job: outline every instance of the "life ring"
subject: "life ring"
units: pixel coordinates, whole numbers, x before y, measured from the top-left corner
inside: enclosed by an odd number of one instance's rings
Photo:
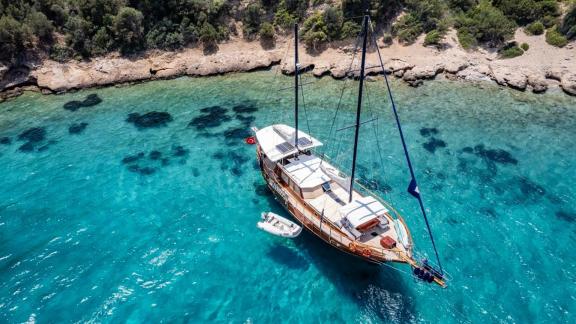
[[[250,136],[245,139],[245,143],[251,145],[252,145],[256,144],[256,140],[254,136]]]

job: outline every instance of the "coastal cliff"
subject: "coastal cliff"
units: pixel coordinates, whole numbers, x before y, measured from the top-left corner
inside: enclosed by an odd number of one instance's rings
[[[191,48],[175,52],[149,52],[137,57],[127,58],[117,54],[85,61],[71,61],[66,63],[44,60],[37,64],[23,65],[11,68],[0,67],[0,100],[16,96],[27,90],[45,93],[59,93],[79,89],[185,76],[205,76],[236,72],[246,72],[278,65],[285,74],[293,73],[292,54],[286,55],[290,38],[278,38],[274,49],[265,49],[257,42],[249,42],[236,38],[220,45],[215,53],[207,55],[199,48]],[[559,87],[569,95],[576,95],[576,47],[573,42],[562,49],[546,44],[543,36],[529,36],[519,29],[514,38],[518,43],[528,43],[531,47],[524,55],[510,59],[500,59],[497,52],[481,49],[468,52],[459,46],[454,31],[450,31],[441,47],[427,47],[423,45],[423,35],[413,45],[405,46],[395,42],[390,45],[378,44],[384,60],[385,72],[391,74],[413,86],[419,86],[426,80],[430,80],[442,75],[449,79],[477,82],[490,81],[522,91],[545,92],[550,88]],[[318,53],[311,53],[302,48],[301,60],[303,68],[317,77],[330,76],[337,79],[355,76],[346,74],[351,60],[352,45],[344,43],[330,46]],[[377,75],[383,72],[377,59],[377,53],[373,51],[367,55],[367,70],[369,75]]]

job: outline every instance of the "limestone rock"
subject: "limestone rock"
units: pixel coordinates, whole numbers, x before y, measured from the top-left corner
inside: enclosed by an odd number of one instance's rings
[[[31,82],[33,82],[33,78],[30,73],[30,69],[25,66],[20,66],[14,67],[9,69],[3,66],[4,70],[0,69],[1,78],[0,79],[0,90],[2,90],[25,85]]]
[[[535,93],[541,93],[545,92],[548,88],[548,82],[543,77],[533,73],[527,76],[527,83],[532,87],[532,91]]]
[[[506,85],[512,88],[523,91],[526,89],[528,83],[527,78],[523,71],[515,70],[505,67],[497,67],[492,69],[494,79],[498,84],[502,85]]]
[[[330,66],[323,64],[321,65],[319,65],[315,66],[313,71],[312,72],[315,77],[321,77],[330,74],[330,72],[331,66]]]
[[[563,72],[563,70],[550,68],[545,71],[545,77],[548,79],[556,80],[557,81],[561,81]]]
[[[469,66],[469,63],[460,61],[448,61],[448,62],[444,64],[444,71],[447,73],[455,74],[465,69]]]
[[[470,81],[488,81],[492,80],[492,72],[487,65],[477,65],[475,66],[471,66],[464,69],[456,73],[456,76],[458,79]]]
[[[418,86],[422,84],[422,80],[433,79],[437,74],[442,72],[444,68],[442,65],[433,65],[431,66],[417,66],[412,69],[405,72],[402,79],[407,82],[412,86]]]
[[[7,67],[2,64],[0,64],[0,79],[1,81],[4,77],[4,76],[8,70],[8,67]]]
[[[561,87],[567,94],[576,96],[576,74],[572,73],[573,74],[567,73],[562,76],[561,84],[560,85]]]
[[[282,74],[289,75],[294,75],[294,63],[292,62],[284,62],[281,66],[281,70]],[[303,72],[304,71],[309,71],[314,69],[314,64],[310,62],[301,62],[300,64],[299,71]]]
[[[407,70],[414,68],[414,64],[407,63],[406,61],[399,59],[391,59],[390,61],[385,64],[387,74],[388,73],[394,73],[398,71],[403,71],[402,74]]]

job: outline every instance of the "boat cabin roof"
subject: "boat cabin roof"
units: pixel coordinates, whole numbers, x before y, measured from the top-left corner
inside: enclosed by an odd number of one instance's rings
[[[271,125],[257,131],[256,136],[258,142],[263,152],[271,161],[275,162],[298,152],[295,146],[295,128],[282,124]],[[306,133],[299,130],[298,133],[298,146],[301,151],[310,149],[315,147],[322,146],[321,142]]]
[[[388,209],[373,197],[369,196],[364,197],[359,197],[355,199],[350,203],[340,208],[340,213],[342,217],[347,219],[354,228],[356,228],[381,216],[388,212]]]
[[[284,168],[287,173],[300,188],[312,188],[317,187],[331,180],[323,171],[320,167],[322,160],[315,156],[302,154],[297,157],[289,159],[289,164],[285,165]]]

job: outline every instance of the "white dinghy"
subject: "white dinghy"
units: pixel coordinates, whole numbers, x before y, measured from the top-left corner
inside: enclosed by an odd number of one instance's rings
[[[257,223],[257,227],[271,234],[282,237],[290,238],[294,238],[298,236],[302,231],[302,227],[291,221],[272,212],[261,213],[261,221]]]

